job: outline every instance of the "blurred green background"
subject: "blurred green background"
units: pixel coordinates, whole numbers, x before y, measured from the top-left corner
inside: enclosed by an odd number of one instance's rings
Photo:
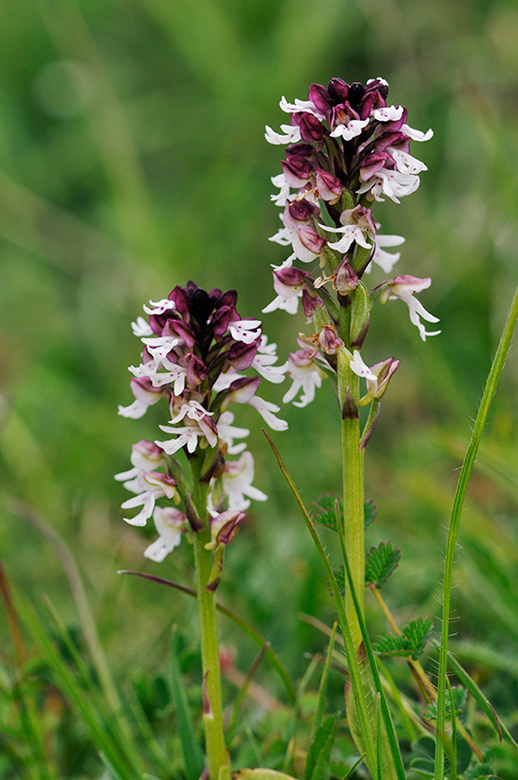
[[[286,251],[266,239],[278,229],[278,209],[270,203],[271,177],[279,172],[282,150],[264,142],[264,126],[287,121],[277,105],[281,96],[305,98],[310,84],[339,76],[348,82],[382,76],[390,82],[390,102],[406,104],[411,127],[435,130],[434,140],[413,149],[429,166],[418,191],[397,206],[389,201],[377,209],[384,232],[407,236],[396,272],[434,278],[421,302],[441,319],[442,335],[423,344],[399,302],[376,309],[364,353],[370,364],[394,354],[403,361],[383,403],[381,418],[366,455],[368,493],[378,504],[379,518],[369,531],[369,544],[389,538],[403,549],[402,563],[389,588],[391,603],[401,619],[437,613],[446,528],[458,469],[517,276],[518,158],[518,6],[499,0],[306,0],[302,2],[263,0],[19,0],[0,4],[0,412],[3,513],[0,534],[3,561],[11,581],[36,603],[48,593],[69,625],[79,622],[63,568],[52,546],[34,524],[35,514],[64,536],[79,564],[110,664],[118,677],[159,669],[167,655],[167,636],[172,620],[193,633],[191,603],[181,596],[144,581],[116,576],[117,568],[141,569],[190,584],[192,562],[186,545],[158,566],[142,558],[147,534],[123,524],[120,503],[127,497],[112,475],[128,468],[131,442],[155,436],[152,420],[130,421],[116,415],[117,403],[131,403],[127,366],[138,360],[138,343],[129,330],[143,303],[165,297],[174,285],[193,279],[202,286],[238,289],[240,314],[256,318],[273,296],[270,265],[284,260]],[[518,351],[508,360],[472,482],[464,519],[454,595],[456,644],[465,662],[474,665],[502,704],[515,698],[518,655],[517,403]],[[271,641],[292,672],[304,670],[304,652],[323,646],[320,634],[299,619],[300,611],[332,620],[328,596],[309,538],[278,472],[253,410],[244,410],[238,422],[251,426],[257,486],[271,496],[267,504],[255,504],[250,520],[228,552],[220,598],[254,623]],[[273,436],[307,501],[341,488],[336,401],[327,382],[311,407],[283,410],[291,429]],[[277,311],[264,325],[284,360],[304,322]],[[223,642],[239,647],[238,665],[245,669],[256,651],[226,622]],[[2,629],[1,652],[8,663],[13,649],[6,629]],[[263,395],[277,403],[286,389],[272,386]]]

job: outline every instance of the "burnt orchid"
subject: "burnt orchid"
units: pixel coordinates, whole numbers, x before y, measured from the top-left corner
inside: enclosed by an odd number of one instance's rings
[[[234,425],[233,404],[250,404],[273,430],[286,430],[287,423],[277,417],[280,407],[256,395],[263,378],[272,383],[283,382],[286,367],[277,365],[276,346],[267,342],[260,320],[241,318],[236,309],[237,292],[214,289],[208,292],[189,281],[186,287],[176,286],[167,298],[143,307],[149,318],[139,317],[131,326],[143,345],[141,363],[131,367],[131,387],[135,400],[128,406],[119,406],[119,415],[135,419],[142,417],[150,406],[162,401],[168,412],[169,422],[159,426],[162,435],[154,441],[140,441],[132,447],[131,469],[115,476],[135,496],[121,504],[124,510],[140,509],[137,514],[125,517],[127,523],[141,527],[152,517],[159,537],[145,550],[144,555],[159,563],[179,545],[184,535],[189,537],[194,549],[204,680],[204,719],[209,773],[211,778],[226,778],[230,773],[223,731],[221,691],[214,595],[222,571],[224,550],[236,536],[252,500],[265,501],[266,495],[252,484],[254,477],[254,460],[243,441],[249,434],[248,430]],[[183,464],[176,458],[182,451],[185,457]]]
[[[133,469],[116,475],[116,479],[124,481],[124,487],[137,495],[123,503],[124,510],[142,506],[139,514],[124,519],[132,525],[143,525],[156,512],[155,501],[164,497],[177,503],[186,498],[185,487],[174,479],[179,470],[170,457],[183,449],[189,459],[202,458],[206,468],[199,478],[209,486],[209,497],[214,499],[213,512],[223,507],[227,501],[234,510],[246,510],[251,502],[245,496],[265,501],[266,496],[251,484],[254,474],[253,456],[247,451],[234,465],[227,457],[242,452],[246,447],[245,442],[234,443],[248,436],[249,430],[233,426],[234,416],[228,409],[232,403],[253,405],[273,430],[284,430],[288,425],[276,416],[279,408],[256,395],[262,377],[273,383],[284,381],[284,367],[274,365],[277,360],[274,344],[268,344],[259,320],[241,319],[236,310],[237,292],[205,291],[190,281],[186,288],[177,286],[166,299],[143,307],[150,319],[139,317],[131,327],[143,344],[142,361],[138,367],[129,367],[134,376],[130,385],[136,400],[131,405],[119,407],[119,415],[138,419],[154,404],[164,398],[170,413],[169,424],[159,426],[161,431],[170,435],[166,440],[142,441],[133,446],[131,458]],[[160,526],[164,525],[164,517],[159,508]],[[251,376],[241,373],[249,369],[253,372]],[[240,472],[240,481],[233,475]],[[179,520],[175,514],[173,526]]]
[[[406,107],[387,104],[388,84],[383,78],[371,79],[364,85],[333,78],[326,87],[313,83],[306,100],[280,101],[280,108],[290,116],[290,124],[281,125],[281,134],[267,126],[265,139],[273,145],[287,145],[281,173],[271,179],[279,191],[271,197],[280,210],[281,228],[270,239],[292,250],[285,261],[273,269],[275,299],[262,310],[267,313],[279,308],[296,315],[300,300],[307,321],[313,323],[313,334],[299,337],[300,349],[289,355],[286,370],[292,384],[282,399],[301,407],[311,402],[325,375],[330,376],[335,386],[341,414],[343,474],[343,514],[337,524],[343,561],[351,579],[344,582],[344,623],[341,630],[349,637],[348,664],[350,668],[363,647],[362,633],[365,583],[365,545],[364,452],[380,413],[381,400],[400,362],[392,357],[371,364],[362,354],[374,306],[398,299],[407,304],[410,318],[423,341],[440,331],[427,331],[424,323],[438,322],[415,296],[429,287],[432,279],[403,275],[375,282],[369,290],[366,280],[373,266],[390,275],[401,254],[392,250],[405,242],[402,236],[382,234],[374,213],[376,203],[388,199],[396,203],[419,188],[419,175],[427,166],[410,154],[411,141],[426,141],[433,136],[431,129],[424,133],[408,126]],[[373,748],[380,730],[373,717],[375,683],[369,673],[362,673],[347,698],[350,729],[373,774],[380,761]],[[383,756],[384,778],[396,777],[398,771],[387,742],[383,740],[379,747]],[[360,407],[367,407],[366,419],[360,420]]]

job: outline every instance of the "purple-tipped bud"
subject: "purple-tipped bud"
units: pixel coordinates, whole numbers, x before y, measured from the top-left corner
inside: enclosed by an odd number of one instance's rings
[[[319,208],[305,199],[301,200],[287,201],[283,215],[283,222],[286,228],[295,228],[302,223],[309,224],[314,216],[319,215]]]
[[[149,377],[137,377],[131,379],[130,384],[134,397],[143,404],[150,406],[156,403],[166,394],[163,387],[154,387]]]
[[[298,259],[304,262],[312,262],[323,250],[326,244],[326,240],[319,236],[313,227],[308,225],[302,225],[295,230],[292,239],[293,249]]]
[[[317,169],[316,174],[316,183],[319,197],[323,200],[328,202],[332,205],[338,202],[342,194],[343,186],[339,179],[328,172],[321,169]]]
[[[324,136],[328,132],[320,120],[312,114],[306,113],[294,113],[292,116],[292,124],[299,127],[301,136],[303,142],[314,143],[321,141]]]
[[[315,151],[314,147],[310,144],[301,142],[296,144],[292,144],[286,147],[286,155],[288,159],[294,155],[301,156],[310,159],[314,157]]]
[[[331,102],[329,92],[323,85],[317,84],[312,84],[309,89],[308,98],[315,106],[318,111],[324,114],[328,113],[331,107]]]
[[[376,364],[370,368],[371,372],[376,376],[376,381],[367,378],[367,389],[369,394],[372,398],[381,399],[385,392],[392,376],[400,365],[400,359],[391,358]]]
[[[228,353],[228,360],[231,366],[237,371],[245,370],[251,366],[256,355],[262,338],[260,337],[249,344],[242,342],[233,342]]]
[[[330,322],[322,328],[316,338],[319,348],[327,354],[334,355],[339,348],[345,345],[338,335],[335,326]]]
[[[200,385],[205,379],[207,374],[207,370],[205,365],[201,359],[192,353],[189,353],[181,358],[178,362],[179,365],[187,369],[186,384],[189,389],[194,389]]]
[[[335,272],[333,286],[340,294],[345,295],[349,293],[357,287],[359,280],[357,274],[349,263],[346,256],[341,263],[340,263]]]
[[[336,106],[337,104],[342,103],[348,100],[350,88],[341,78],[333,77],[328,84],[327,90],[331,103]],[[353,83],[352,88],[356,87]]]
[[[219,545],[227,546],[235,537],[238,531],[240,526],[246,517],[244,512],[232,510],[228,510],[217,515],[210,520],[211,532],[211,542],[205,545],[206,549],[213,550]]]
[[[233,305],[225,305],[216,310],[210,317],[210,324],[213,329],[214,335],[217,339],[221,339],[227,331],[231,322],[239,321],[240,318]]]
[[[385,152],[374,152],[368,155],[362,160],[360,170],[360,176],[362,181],[366,181],[376,174],[379,170],[385,166],[392,168],[394,167],[394,163],[390,155]]]
[[[313,316],[315,309],[320,308],[324,306],[322,299],[317,295],[312,293],[305,288],[302,293],[302,303],[305,316],[309,319]]]
[[[281,163],[286,181],[290,187],[297,188],[301,188],[310,181],[312,175],[313,169],[312,165],[304,157],[297,155],[290,155],[288,161],[281,161]]]

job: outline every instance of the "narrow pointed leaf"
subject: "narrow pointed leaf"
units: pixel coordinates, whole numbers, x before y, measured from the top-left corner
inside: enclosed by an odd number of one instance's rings
[[[178,733],[186,769],[189,780],[198,780],[202,773],[205,765],[205,761],[199,744],[196,738],[191,711],[181,673],[179,661],[179,640],[177,628],[173,628],[172,637],[171,668],[171,677],[173,697],[176,711]]]

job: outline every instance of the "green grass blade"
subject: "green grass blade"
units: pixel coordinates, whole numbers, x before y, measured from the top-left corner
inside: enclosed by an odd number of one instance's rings
[[[462,684],[474,698],[481,710],[485,713],[501,739],[503,738],[514,746],[518,751],[518,744],[505,725],[498,717],[494,709],[484,695],[482,691],[470,675],[452,654],[448,651],[448,661],[449,665]]]
[[[512,335],[518,316],[518,287],[512,302],[507,320],[488,377],[473,428],[471,440],[465,455],[454,498],[447,542],[444,575],[441,644],[439,658],[437,716],[437,731],[440,736],[445,729],[445,703],[449,623],[453,569],[456,545],[462,510],[469,479],[491,403],[510,347]],[[444,746],[440,737],[436,742],[435,765],[435,780],[443,780],[444,772]]]
[[[333,625],[321,679],[319,690],[318,700],[312,726],[312,739],[320,727],[323,716],[328,685],[329,675],[334,647],[334,645],[338,624],[336,621]]]
[[[173,626],[171,641],[172,648],[171,657],[171,674],[173,698],[175,704],[178,732],[187,773],[189,780],[198,780],[202,773],[205,765],[205,760],[195,733],[191,710],[188,702],[186,690],[183,681],[179,661],[179,640],[177,628]]]
[[[84,687],[80,685],[64,660],[55,642],[50,636],[47,628],[33,609],[18,594],[17,599],[19,612],[41,649],[45,654],[51,666],[61,683],[63,691],[79,712],[88,728],[92,740],[97,749],[105,755],[124,780],[133,780],[141,774],[140,768],[136,768],[125,753],[124,746],[120,746],[114,736],[105,712],[99,709],[96,702],[92,701],[86,696]]]

